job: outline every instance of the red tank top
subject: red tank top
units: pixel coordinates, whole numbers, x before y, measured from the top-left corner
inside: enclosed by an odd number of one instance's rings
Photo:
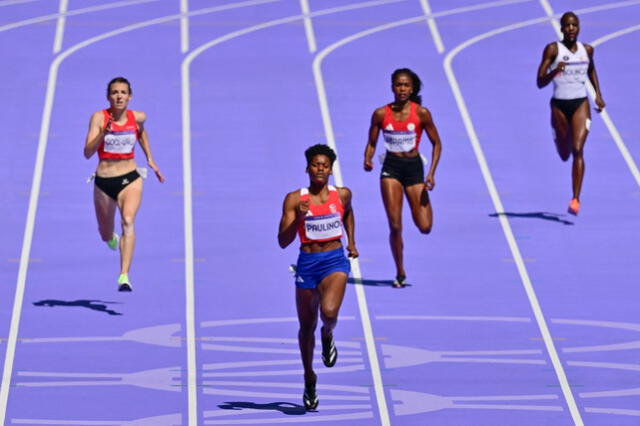
[[[408,118],[403,121],[398,121],[394,118],[394,114],[389,104],[385,106],[385,114],[382,123],[382,129],[386,150],[392,152],[408,152],[415,148],[416,150],[419,145],[423,128],[417,113],[417,108],[418,104],[410,101],[410,110]]]
[[[98,155],[100,160],[105,159],[129,159],[134,158],[134,147],[140,136],[138,128],[133,111],[127,109],[126,113],[127,121],[123,126],[112,122],[110,131],[106,133],[98,149]],[[103,110],[105,127],[109,119],[109,110]]]
[[[328,185],[329,197],[326,203],[317,205],[310,203],[308,212],[304,219],[299,225],[298,232],[301,243],[322,242],[341,239],[343,231],[342,219],[344,214],[344,207],[340,199],[337,189],[333,185]],[[300,189],[300,201],[309,200],[310,196],[307,188]]]

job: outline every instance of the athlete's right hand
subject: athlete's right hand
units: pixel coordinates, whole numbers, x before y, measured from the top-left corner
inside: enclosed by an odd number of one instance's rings
[[[103,133],[106,133],[111,131],[111,129],[113,121],[113,116],[110,112],[108,118],[108,119],[104,126]]]
[[[365,159],[364,164],[364,170],[367,171],[372,171],[374,167],[374,162],[369,159]]]
[[[300,202],[298,206],[298,215],[304,217],[302,216],[306,216],[307,212],[309,211],[309,207],[310,201],[309,199],[301,201]]]
[[[555,70],[557,74],[558,73],[564,72],[566,66],[566,62],[561,62],[563,61],[559,62]]]

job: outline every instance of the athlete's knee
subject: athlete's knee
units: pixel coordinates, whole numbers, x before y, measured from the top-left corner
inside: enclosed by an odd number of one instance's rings
[[[309,336],[314,334],[317,327],[317,321],[311,321],[307,322],[300,322],[298,335],[302,338]]]
[[[402,223],[400,219],[389,219],[389,228],[392,235],[399,234],[402,232]]]
[[[126,216],[122,216],[121,222],[122,226],[122,230],[124,235],[133,235],[134,233],[134,217],[132,216],[124,215]]]
[[[425,234],[430,234],[430,233],[432,229],[432,224],[430,223],[426,224],[419,224],[418,227],[420,233],[427,235]]]
[[[103,224],[99,224],[98,229],[99,233],[101,237],[102,241],[109,241],[113,236],[113,231],[112,226],[105,225]]]
[[[583,161],[583,149],[581,148],[572,148],[572,152],[571,152],[575,162],[575,160],[578,160]]]
[[[321,308],[322,317],[323,323],[332,325],[336,323],[337,323],[338,313],[339,307],[337,306],[327,306]]]

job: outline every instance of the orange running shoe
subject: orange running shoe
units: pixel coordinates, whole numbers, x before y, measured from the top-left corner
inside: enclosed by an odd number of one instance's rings
[[[578,215],[580,204],[578,200],[574,198],[574,199],[571,200],[568,209],[568,213],[573,215],[576,216]]]

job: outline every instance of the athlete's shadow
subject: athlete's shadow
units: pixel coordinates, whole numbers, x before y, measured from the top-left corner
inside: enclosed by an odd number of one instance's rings
[[[386,280],[366,279],[362,279],[361,284],[366,286],[383,287],[392,287],[394,280]],[[356,284],[356,280],[354,278],[350,277],[347,282],[350,284]],[[403,287],[409,287],[413,285],[409,283],[405,283]]]
[[[497,213],[489,214],[490,217],[494,217],[505,216],[511,218],[530,218],[541,219],[549,221],[556,222],[566,225],[574,225],[574,222],[564,219],[565,214],[560,214],[545,212],[516,213],[514,212],[505,212],[501,213]]]
[[[264,410],[279,411],[287,415],[302,415],[306,414],[306,410],[304,406],[288,402],[276,402],[261,404],[250,402],[225,402],[225,404],[218,405],[219,408],[227,410],[240,410],[245,409]]]
[[[84,307],[93,310],[106,313],[110,315],[122,315],[122,313],[117,312],[111,309],[108,309],[107,304],[116,304],[120,302],[112,302],[96,300],[83,300],[67,301],[59,300],[47,299],[36,302],[32,302],[34,306],[44,306],[53,307],[57,306],[74,307]]]

